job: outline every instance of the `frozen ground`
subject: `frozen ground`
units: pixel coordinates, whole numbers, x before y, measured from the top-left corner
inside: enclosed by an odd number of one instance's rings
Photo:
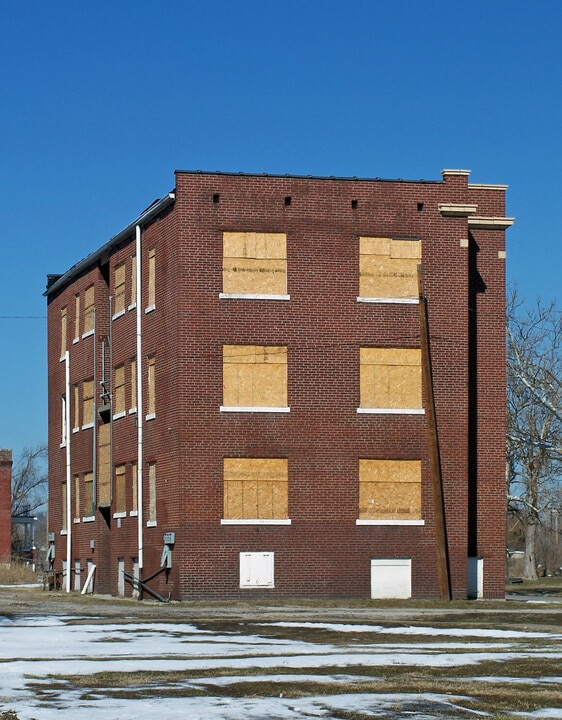
[[[491,659],[501,662],[548,656],[553,668],[562,666],[562,633],[518,630],[503,630],[396,626],[388,627],[365,623],[287,622],[233,623],[225,629],[206,629],[186,622],[139,622],[132,618],[113,619],[17,614],[0,617],[0,710],[14,709],[21,720],[45,720],[61,716],[75,720],[176,720],[183,717],[192,720],[291,720],[309,718],[348,718],[353,710],[363,717],[414,718],[459,717],[463,709],[455,695],[434,693],[374,693],[361,688],[386,672],[384,668],[400,666],[442,668],[444,677],[450,669],[464,665],[475,687],[491,678],[479,676],[479,664]],[[100,684],[90,689],[68,682],[65,676],[101,673],[131,673],[180,670],[182,679],[147,679],[146,683]],[[269,688],[321,684],[323,692],[292,699],[279,692],[263,698],[264,692],[231,693],[229,689],[249,682],[254,689],[267,682]],[[524,717],[562,718],[562,695],[559,708],[549,707]],[[535,680],[558,687],[562,678],[555,674]],[[499,683],[522,682],[521,678],[500,677]]]

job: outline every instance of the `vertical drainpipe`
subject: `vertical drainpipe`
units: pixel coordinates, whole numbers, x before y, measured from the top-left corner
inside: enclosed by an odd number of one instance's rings
[[[66,553],[67,563],[65,583],[66,587],[66,592],[70,592],[71,588],[71,571],[72,549],[72,503],[71,452],[70,417],[71,415],[70,388],[70,355],[68,350],[65,351],[65,375],[66,409],[65,427],[66,441],[66,473],[67,495],[67,505],[65,509],[66,515],[67,537],[67,551]]]
[[[142,314],[141,239],[141,227],[137,224],[136,231],[136,334],[137,402],[137,517],[138,539],[138,558],[139,574],[141,574],[144,565],[143,550],[143,411],[142,379],[143,375],[142,354]]]

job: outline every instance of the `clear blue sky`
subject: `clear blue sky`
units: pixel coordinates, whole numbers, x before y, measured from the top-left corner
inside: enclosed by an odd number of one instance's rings
[[[45,284],[46,273],[61,273],[122,229],[155,199],[173,188],[175,169],[189,169],[439,180],[442,168],[472,169],[471,182],[509,184],[507,214],[517,218],[508,235],[508,273],[528,299],[562,297],[559,281],[562,252],[559,242],[562,181],[562,3],[482,0],[467,2],[399,0],[201,0],[9,2],[0,2],[0,151],[2,279],[0,285],[1,388],[0,447],[13,448],[15,454],[47,439]]]

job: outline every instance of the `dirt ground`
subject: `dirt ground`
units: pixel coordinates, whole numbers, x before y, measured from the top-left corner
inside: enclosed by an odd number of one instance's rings
[[[514,616],[519,618],[524,614],[528,624],[544,626],[547,616],[551,625],[553,617],[558,627],[562,627],[562,597],[522,596],[506,601],[455,601],[448,603],[437,601],[382,601],[336,600],[256,602],[179,602],[161,603],[151,600],[138,600],[100,595],[83,595],[71,592],[44,590],[40,587],[16,586],[0,586],[0,614],[61,615],[137,620],[177,622],[217,622],[223,620],[246,622],[292,620],[322,622],[372,622],[427,623],[436,621],[457,623],[477,614],[483,620],[486,615],[489,623],[493,617],[500,624],[514,622]]]

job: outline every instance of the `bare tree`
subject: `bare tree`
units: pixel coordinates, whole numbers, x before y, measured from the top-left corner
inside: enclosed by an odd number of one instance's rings
[[[47,450],[46,446],[41,445],[36,447],[26,447],[12,467],[12,515],[33,514],[47,503],[47,470],[46,466]]]
[[[506,474],[509,510],[518,517],[525,531],[525,551],[524,578],[536,579],[539,560],[538,553],[541,530],[546,518],[559,508],[560,484],[562,473],[562,315],[553,303],[545,305],[539,300],[533,307],[526,307],[514,288],[508,299],[507,332],[507,457]]]

